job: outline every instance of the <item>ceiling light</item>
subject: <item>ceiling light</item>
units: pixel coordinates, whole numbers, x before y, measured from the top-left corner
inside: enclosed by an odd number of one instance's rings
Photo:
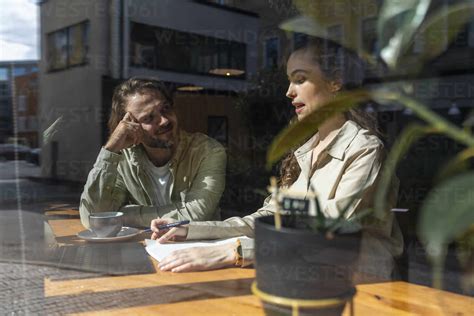
[[[208,72],[215,75],[228,76],[237,76],[241,75],[245,73],[245,71],[239,69],[225,68],[216,68],[211,70]]]
[[[448,111],[448,115],[452,116],[456,116],[461,114],[461,112],[456,103],[457,102],[453,102],[451,105],[450,109]]]
[[[179,91],[191,92],[200,91],[204,89],[202,86],[188,85],[184,85],[186,86],[181,86],[176,89]]]

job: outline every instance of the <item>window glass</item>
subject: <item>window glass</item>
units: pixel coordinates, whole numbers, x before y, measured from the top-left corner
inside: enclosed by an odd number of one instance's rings
[[[265,67],[268,68],[273,68],[278,66],[279,52],[279,41],[278,37],[274,37],[267,39],[265,42]]]
[[[9,87],[9,83],[7,82],[0,82],[0,97],[5,97],[10,95]]]
[[[49,34],[47,40],[47,51],[49,70],[57,70],[64,69],[68,67],[83,64],[87,62],[89,46],[89,21],[71,26]]]
[[[18,111],[22,112],[27,110],[27,106],[26,97],[25,95],[22,95],[18,96]]]
[[[69,33],[68,33],[70,45],[69,46],[69,65],[71,66],[85,63],[87,61],[88,45],[89,27],[89,23],[86,22],[73,26],[69,28]]]
[[[13,76],[19,76],[23,75],[27,73],[27,69],[24,67],[14,67],[13,70]]]
[[[199,73],[208,74],[210,70],[218,68],[230,68],[234,69],[245,70],[246,64],[246,45],[243,43],[232,41],[191,33],[183,32],[165,28],[132,22],[131,27],[131,52],[130,63],[132,66],[175,71],[189,73]]]
[[[64,30],[57,31],[48,35],[48,54],[49,70],[57,70],[61,69],[66,68],[67,64],[68,41],[67,34],[67,29],[62,29]]]
[[[0,67],[0,81],[4,81],[8,80],[8,68],[4,67]]]

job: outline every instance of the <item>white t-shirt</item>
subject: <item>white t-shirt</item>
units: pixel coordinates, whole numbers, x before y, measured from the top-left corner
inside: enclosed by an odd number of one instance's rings
[[[153,185],[154,185],[155,199],[158,202],[158,206],[166,205],[171,203],[170,198],[170,188],[171,180],[170,182],[171,175],[170,168],[168,163],[161,167],[157,167],[147,158],[147,163],[145,167],[149,174],[151,178]]]

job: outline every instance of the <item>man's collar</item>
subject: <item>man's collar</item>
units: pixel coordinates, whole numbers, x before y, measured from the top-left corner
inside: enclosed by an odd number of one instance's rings
[[[333,140],[327,146],[325,150],[334,158],[341,160],[343,159],[345,151],[357,134],[357,133],[361,128],[358,124],[348,119],[339,130]],[[295,151],[295,155],[297,158],[307,153],[314,148],[314,144],[316,144],[319,138],[319,132],[312,137],[303,145]]]

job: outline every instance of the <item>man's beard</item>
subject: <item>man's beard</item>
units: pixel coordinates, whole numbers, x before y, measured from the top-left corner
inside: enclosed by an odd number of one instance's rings
[[[174,144],[174,140],[173,139],[167,140],[162,140],[154,138],[148,137],[147,137],[144,142],[145,145],[151,148],[169,149],[173,148]]]

